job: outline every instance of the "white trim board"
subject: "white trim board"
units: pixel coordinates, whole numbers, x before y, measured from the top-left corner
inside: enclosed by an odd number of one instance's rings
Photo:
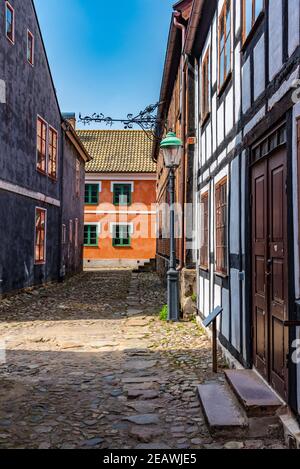
[[[0,190],[3,190],[35,200],[46,203],[46,204],[53,205],[57,207],[61,207],[61,203],[59,200],[49,197],[44,194],[37,192],[32,191],[17,185],[4,181],[0,179]]]

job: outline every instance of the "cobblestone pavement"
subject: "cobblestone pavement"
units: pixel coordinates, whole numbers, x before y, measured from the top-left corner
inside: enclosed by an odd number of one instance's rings
[[[126,270],[85,273],[61,285],[53,285],[0,301],[0,319],[1,349],[6,348],[6,356],[0,355],[0,448],[90,448],[129,449],[141,448],[156,449],[213,448],[282,447],[281,442],[273,440],[257,441],[215,441],[210,437],[201,412],[195,390],[196,385],[212,377],[210,345],[206,337],[194,322],[171,325],[160,321],[156,316],[165,300],[165,292],[155,274],[133,274]]]

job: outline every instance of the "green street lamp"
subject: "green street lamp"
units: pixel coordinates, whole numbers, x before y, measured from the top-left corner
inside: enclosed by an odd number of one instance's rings
[[[180,165],[181,160],[183,143],[176,135],[176,134],[170,130],[165,139],[161,143],[160,147],[163,153],[164,159],[165,167],[169,169],[169,184],[170,206],[170,256],[169,269],[167,274],[168,286],[168,321],[178,322],[180,318],[179,299],[179,274],[176,267],[175,223],[175,171]]]

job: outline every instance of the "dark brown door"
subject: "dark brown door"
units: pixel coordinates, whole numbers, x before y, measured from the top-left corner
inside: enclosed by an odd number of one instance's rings
[[[286,156],[285,151],[281,149],[274,155],[255,165],[252,172],[252,267],[254,339],[254,363],[256,368],[283,398],[287,400],[288,382],[287,364],[288,342],[288,330],[284,326],[284,321],[288,319],[287,298],[288,287],[287,282],[287,209],[286,186]]]

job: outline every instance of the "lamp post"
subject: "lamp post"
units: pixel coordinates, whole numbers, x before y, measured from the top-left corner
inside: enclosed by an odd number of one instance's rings
[[[170,131],[161,143],[160,147],[162,150],[164,158],[165,167],[169,169],[169,184],[170,206],[170,258],[169,269],[167,274],[168,290],[168,321],[178,322],[180,317],[179,308],[179,274],[176,267],[175,225],[175,172],[180,164],[182,152],[182,141],[178,138],[174,132]]]

